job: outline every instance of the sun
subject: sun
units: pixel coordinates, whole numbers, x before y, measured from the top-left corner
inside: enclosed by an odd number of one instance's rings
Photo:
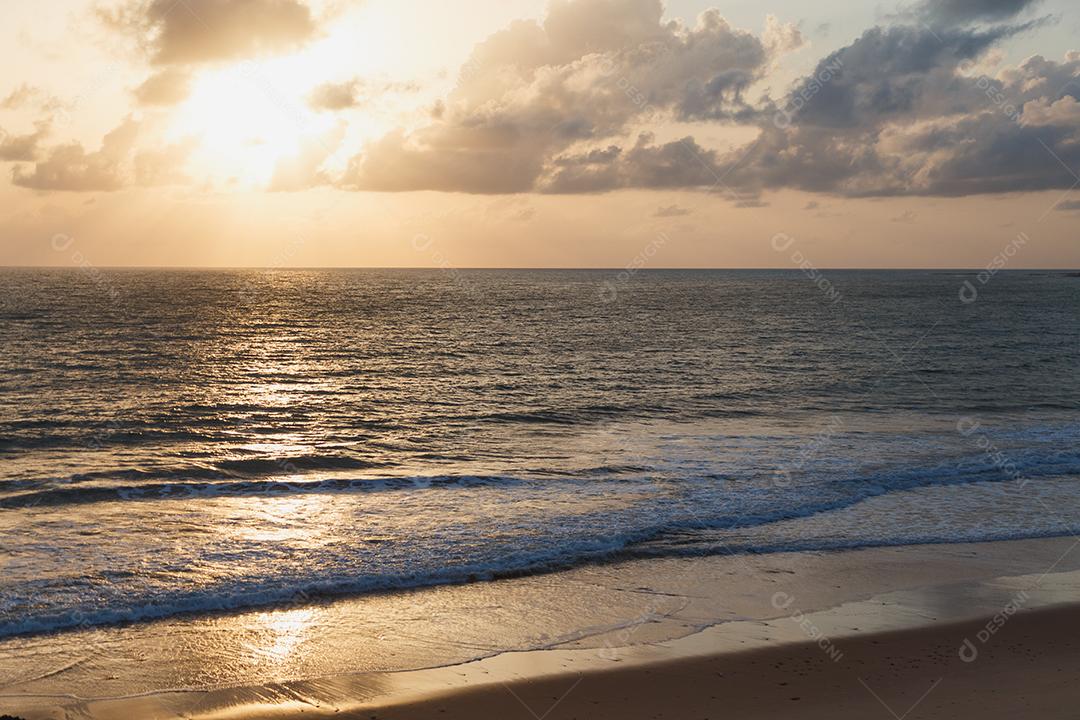
[[[391,4],[367,3],[347,11],[320,40],[287,55],[238,60],[230,64],[209,66],[194,70],[189,97],[171,113],[166,138],[170,143],[194,138],[197,146],[187,163],[195,176],[207,178],[215,189],[264,190],[272,180],[279,163],[303,156],[306,148],[328,145],[327,137],[336,136],[338,146],[320,166],[331,175],[345,171],[349,157],[394,128],[425,120],[429,109],[441,92],[432,94],[387,92],[386,88],[405,85],[417,63],[385,29],[412,23],[412,16]],[[335,112],[316,112],[308,102],[317,85],[360,80],[367,87],[362,104]]]
[[[304,141],[321,136],[333,127],[333,117],[312,111],[307,103],[314,75],[303,70],[302,56],[261,61],[251,61],[203,72],[195,79],[191,94],[174,115],[171,134],[178,137],[195,137],[200,144],[191,161],[203,167],[210,177],[223,182],[252,188],[263,187],[271,180],[278,162],[299,155]]]

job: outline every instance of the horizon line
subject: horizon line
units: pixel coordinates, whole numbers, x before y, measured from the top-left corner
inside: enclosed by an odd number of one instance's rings
[[[895,267],[875,266],[821,267],[804,268],[794,265],[779,267],[730,266],[722,267],[673,266],[641,268],[594,266],[364,266],[335,265],[313,266],[235,265],[107,265],[101,266],[76,264],[54,265],[0,265],[0,270],[80,270],[88,272],[96,270],[186,270],[197,271],[258,270],[303,271],[324,270],[424,270],[448,272],[471,271],[584,271],[629,272],[635,274],[653,272],[676,271],[750,271],[833,272],[884,271],[907,272],[917,271],[934,272],[992,272],[996,274],[1015,272],[1080,272],[1080,267],[1025,267],[999,268],[952,266],[924,267]]]

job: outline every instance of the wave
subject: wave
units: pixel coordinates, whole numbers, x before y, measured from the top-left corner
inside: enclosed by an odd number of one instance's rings
[[[587,468],[572,472],[549,469],[538,470],[535,477],[500,475],[446,475],[350,478],[327,478],[316,480],[273,480],[274,475],[294,475],[313,470],[338,470],[377,469],[383,465],[346,456],[309,455],[292,457],[220,460],[210,466],[169,469],[103,471],[72,476],[68,479],[45,481],[42,489],[0,497],[0,508],[70,505],[112,501],[177,500],[234,496],[278,495],[417,490],[435,487],[490,487],[574,483],[585,486],[601,483],[637,482],[650,487],[671,489],[673,481],[649,472],[650,468],[638,465],[611,465]],[[797,498],[804,492],[835,499],[808,507],[818,512],[876,496],[920,487],[1013,480],[1080,473],[1080,453],[1064,451],[1045,453],[1016,450],[1005,464],[982,454],[949,459],[932,465],[894,468],[878,472],[818,479],[810,489],[797,487],[797,474],[778,482],[774,477],[764,489],[772,489],[770,496],[787,495]],[[693,478],[678,478],[675,483],[694,483],[747,479],[724,475],[703,474]],[[84,484],[95,480],[122,480],[126,484],[105,486]],[[35,483],[20,479],[14,487],[25,488]]]
[[[41,484],[79,484],[100,480],[143,481],[168,480],[174,482],[184,482],[191,479],[213,481],[286,475],[297,475],[315,471],[356,470],[366,470],[389,467],[389,463],[359,458],[348,455],[316,453],[290,456],[233,458],[221,459],[205,463],[158,467],[114,469],[77,473],[65,478],[38,479]]]
[[[745,543],[730,539],[710,542],[707,537],[695,543],[667,541],[678,534],[668,527],[658,526],[631,532],[598,537],[563,546],[545,545],[543,550],[513,553],[496,561],[477,562],[410,573],[374,573],[351,577],[269,577],[237,582],[232,586],[214,586],[149,598],[136,598],[129,606],[109,606],[39,612],[30,617],[0,620],[0,638],[34,635],[166,619],[171,617],[274,607],[300,606],[333,598],[520,577],[564,570],[588,563],[642,559],[704,557],[720,555],[843,550],[877,547],[999,541],[1072,535],[1073,529],[1020,528],[941,533],[918,533],[903,537],[857,538],[822,538],[813,540]],[[759,518],[759,525],[791,517]]]
[[[630,547],[620,556],[628,559],[651,559],[681,557],[705,557],[717,555],[748,554],[765,554],[851,550],[884,547],[902,547],[916,545],[943,545],[963,543],[976,543],[1072,536],[1076,534],[1078,527],[988,530],[944,533],[918,533],[902,537],[880,538],[816,538],[812,540],[750,543],[727,539],[712,544],[706,538],[695,544],[669,545],[665,543],[652,544],[645,542]]]
[[[232,439],[230,435],[208,431],[199,431],[188,428],[178,429],[115,429],[98,425],[91,425],[79,431],[64,422],[56,422],[48,425],[42,424],[42,429],[57,428],[66,432],[29,435],[20,434],[0,437],[0,453],[14,453],[29,451],[74,448],[85,450],[92,450],[108,447],[140,447],[157,443],[171,444],[190,443],[201,443],[208,444],[226,442]]]
[[[274,569],[193,590],[178,586],[97,597],[79,608],[36,606],[33,617],[0,612],[0,637],[160,619],[180,614],[223,611],[306,602],[322,597],[352,595],[533,574],[569,568],[587,563],[635,558],[836,549],[871,546],[995,540],[1064,534],[1037,523],[1014,528],[991,524],[969,532],[944,527],[937,533],[898,527],[876,527],[872,534],[785,540],[765,525],[803,519],[849,508],[872,498],[921,488],[1080,476],[1080,452],[1013,449],[1008,467],[982,454],[971,454],[933,463],[814,478],[809,486],[799,474],[770,484],[762,476],[740,477],[723,474],[704,474],[666,479],[631,465],[592,466],[575,477],[526,477],[510,475],[451,475],[282,481],[266,479],[213,482],[137,482],[141,475],[129,474],[129,483],[116,487],[76,486],[53,487],[0,498],[0,508],[44,507],[115,501],[196,500],[207,498],[324,493],[410,492],[431,489],[527,488],[526,496],[551,489],[564,502],[575,502],[586,491],[602,496],[626,487],[631,497],[650,493],[631,516],[604,510],[567,534],[548,533],[542,523],[515,545],[488,544],[481,535],[466,549],[448,553],[445,539],[409,546],[407,556],[392,554],[372,567],[324,565],[302,570]],[[572,523],[574,518],[554,516],[549,521],[555,525]]]
[[[589,561],[615,557],[631,541],[627,538],[608,538],[581,545],[574,554],[567,554],[567,548],[519,555],[500,564],[472,564],[414,573],[373,574],[359,577],[288,582],[276,577],[260,583],[248,583],[246,587],[216,588],[171,594],[167,597],[122,607],[107,607],[36,614],[32,617],[0,621],[0,637],[39,634],[160,619],[187,614],[242,610],[252,608],[308,603],[326,598],[500,579],[565,569]]]
[[[167,500],[271,495],[316,494],[415,490],[436,487],[475,487],[518,484],[529,482],[522,479],[500,476],[416,476],[412,477],[364,479],[327,479],[315,481],[281,481],[269,480],[214,482],[160,482],[112,487],[79,487],[73,486],[21,493],[0,498],[0,507],[5,509],[69,505],[116,501]]]
[[[385,467],[385,463],[361,459],[345,455],[312,454],[296,456],[287,456],[276,458],[246,458],[221,460],[213,463],[214,468],[228,475],[251,476],[286,473],[290,474],[307,471],[320,470],[353,470]]]
[[[536,424],[575,425],[583,420],[582,415],[555,411],[539,411],[535,412],[498,412],[476,417],[475,419],[495,423]]]

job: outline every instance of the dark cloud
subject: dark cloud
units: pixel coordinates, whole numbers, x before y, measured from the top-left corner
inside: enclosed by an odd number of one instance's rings
[[[950,196],[1070,188],[1077,182],[1080,160],[1080,53],[1071,53],[1061,64],[1036,56],[991,78],[971,75],[969,63],[996,42],[1021,30],[1010,26],[986,32],[962,31],[935,34],[912,26],[870,30],[849,46],[822,61],[813,77],[799,83],[788,102],[797,110],[784,116],[787,122],[762,125],[758,138],[744,148],[723,155],[698,145],[692,137],[662,145],[639,141],[633,149],[609,148],[607,163],[581,153],[550,162],[539,187],[550,192],[591,192],[633,187],[714,189],[739,205],[748,205],[763,190],[788,188],[855,197],[925,195]]]
[[[1017,67],[1003,69],[994,77],[973,75],[973,62],[996,43],[1032,26],[1000,26],[987,31],[952,30],[935,33],[925,28],[902,26],[870,29],[852,44],[825,58],[811,75],[796,85],[772,129],[767,126],[745,165],[728,182],[761,188],[789,188],[851,196],[925,195],[957,196],[985,193],[1018,192],[1071,187],[1077,179],[1068,168],[1080,168],[1080,54],[1071,52],[1061,64],[1036,56]]]
[[[146,106],[172,106],[182,102],[189,96],[191,80],[190,74],[180,69],[169,68],[156,73],[147,78],[133,93],[140,104]]]
[[[1080,201],[1065,201],[1058,203],[1054,208],[1059,211],[1075,211],[1080,210]]]
[[[152,62],[157,65],[202,63],[284,52],[302,45],[316,37],[318,33],[317,23],[308,5],[298,0],[130,0],[117,7],[100,12],[108,26],[133,36],[148,53]]]
[[[978,57],[1000,40],[1015,35],[1027,27],[1003,27],[985,31],[961,30],[934,32],[928,28],[897,26],[870,29],[854,42],[824,58],[810,76],[797,83],[782,109],[787,121],[800,126],[814,126],[860,130],[871,128],[883,121],[905,116],[944,114],[958,106],[970,106],[978,94],[972,83],[957,75],[957,69]]]
[[[905,134],[897,145],[898,151],[907,154],[910,167],[918,170],[901,190],[914,194],[957,196],[985,193],[1033,191],[1072,187],[1079,179],[1072,168],[1080,169],[1080,135],[1077,127],[1049,126],[1037,128],[1018,124],[1000,115],[980,114],[941,123]],[[940,150],[944,144],[949,150]]]
[[[915,14],[926,22],[937,25],[961,25],[979,22],[995,22],[1008,20],[1039,4],[1040,0],[925,0],[916,7]]]
[[[702,147],[691,137],[657,145],[652,134],[642,133],[633,147],[625,150],[616,146],[582,153],[559,156],[548,166],[538,184],[538,190],[549,193],[568,193],[597,192],[631,188],[708,189],[726,188],[723,182],[724,169],[717,153]]]

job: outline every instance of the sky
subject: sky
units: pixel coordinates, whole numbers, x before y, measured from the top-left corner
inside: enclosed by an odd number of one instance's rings
[[[0,1],[0,265],[346,267],[789,267],[806,262],[820,268],[1077,268],[1080,261],[1080,10],[1072,0],[912,0],[874,3],[831,0],[458,0],[49,0],[48,9],[26,0]]]

